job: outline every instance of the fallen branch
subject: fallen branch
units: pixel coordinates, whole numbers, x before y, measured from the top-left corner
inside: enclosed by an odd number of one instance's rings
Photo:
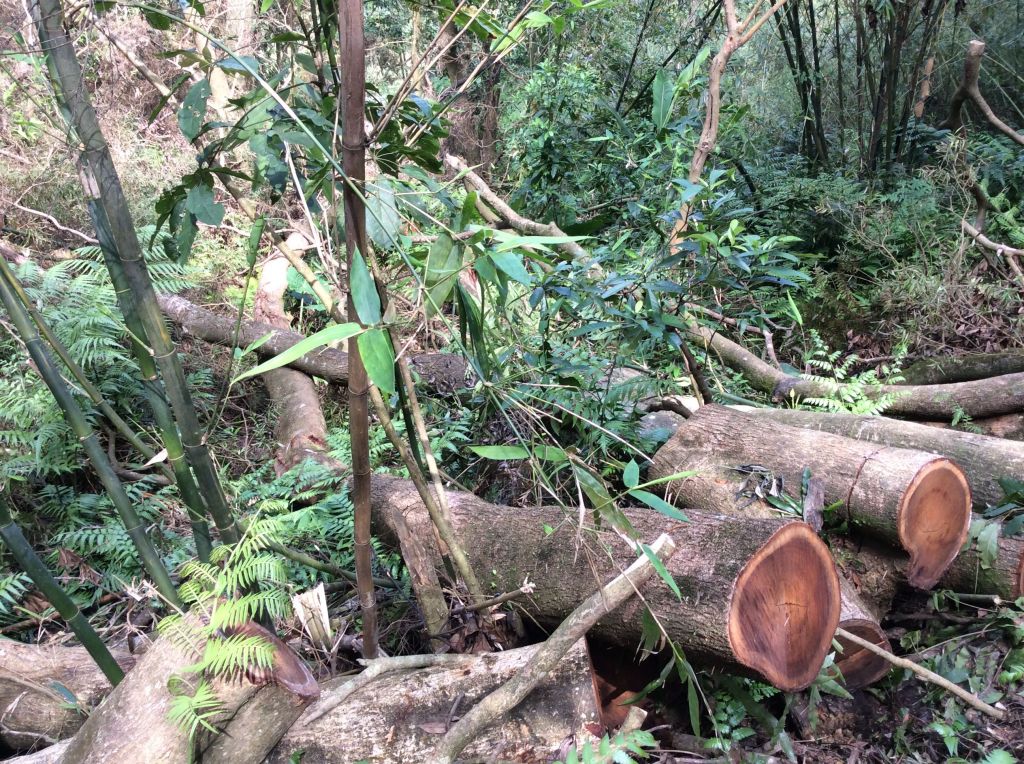
[[[921,419],[948,419],[966,414],[974,419],[1024,411],[1024,372],[980,380],[938,385],[872,385],[863,388],[863,395],[874,401],[890,395],[893,399],[885,413]],[[718,355],[726,365],[741,373],[754,388],[770,394],[776,402],[799,398],[831,398],[843,391],[846,385],[820,380],[809,380],[789,375],[765,362],[741,346],[709,328],[694,325],[688,333]]]
[[[1024,271],[1016,258],[1024,256],[1024,250],[995,242],[986,236],[976,227],[964,220],[961,225],[963,230],[979,244],[987,249],[995,252],[997,256],[1004,257],[1020,282],[1024,285]]]
[[[955,695],[969,705],[987,715],[998,720],[1006,720],[1006,712],[996,708],[982,701],[976,696],[941,676],[913,662],[895,655],[879,646],[843,629],[837,629],[837,635],[850,642],[883,658],[895,666],[912,672],[926,681],[942,688]]]
[[[520,703],[602,617],[613,612],[636,593],[639,586],[654,576],[655,568],[645,553],[639,551],[638,559],[627,569],[578,606],[537,650],[528,664],[511,679],[479,702],[447,732],[440,744],[437,759],[442,764],[450,764],[479,732]],[[662,533],[650,547],[650,551],[663,563],[675,553],[675,545],[671,538]]]
[[[568,236],[554,223],[541,223],[525,218],[514,210],[490,188],[488,184],[476,173],[471,170],[464,160],[451,154],[445,154],[444,162],[468,181],[484,201],[496,210],[498,214],[508,222],[511,227],[520,233],[526,235],[564,237]],[[588,252],[576,242],[570,241],[555,245],[572,259],[584,259],[590,256]]]
[[[177,295],[158,295],[158,302],[166,317],[186,334],[208,342],[228,346],[232,346],[235,324],[233,319],[216,314]],[[409,357],[409,364],[427,386],[440,392],[449,392],[464,388],[467,366],[463,357],[448,354],[428,353]],[[277,355],[305,339],[304,335],[259,322],[243,320],[238,338],[238,345],[245,347],[268,335],[268,339],[255,352],[261,357],[269,358]],[[338,383],[348,384],[348,353],[328,347],[322,347],[295,360],[289,366],[305,373]]]
[[[924,358],[903,369],[900,375],[904,380],[901,384],[920,385],[969,381],[1020,372],[1024,372],[1024,352],[1018,349],[991,353],[974,353],[961,355]]]

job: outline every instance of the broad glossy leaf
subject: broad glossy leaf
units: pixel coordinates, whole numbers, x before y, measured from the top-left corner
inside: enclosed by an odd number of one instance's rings
[[[398,239],[401,222],[401,217],[397,209],[395,193],[390,183],[380,181],[367,190],[366,228],[368,237],[379,247],[383,249],[392,249],[398,245]]]
[[[389,335],[385,330],[373,327],[358,337],[359,352],[370,381],[381,390],[389,395],[396,391],[394,370],[395,358]]]
[[[424,282],[428,289],[428,298],[425,305],[425,316],[430,319],[444,304],[454,289],[462,265],[464,249],[462,246],[454,246],[448,235],[442,234],[431,248],[428,255]]]
[[[226,210],[223,205],[215,201],[213,188],[203,183],[191,187],[186,195],[185,208],[193,214],[198,221],[213,226],[218,226],[222,221]]]
[[[358,334],[364,330],[355,322],[330,326],[314,334],[267,361],[240,375],[234,379],[233,383],[285,366],[304,355],[336,341],[341,341]]]
[[[626,487],[632,489],[636,487],[639,483],[639,466],[635,460],[631,460],[626,466],[623,473],[623,481]]]
[[[208,80],[204,79],[192,86],[186,95],[178,114],[178,123],[183,134],[192,142],[199,135],[206,112],[207,101],[211,94],[211,87]]]

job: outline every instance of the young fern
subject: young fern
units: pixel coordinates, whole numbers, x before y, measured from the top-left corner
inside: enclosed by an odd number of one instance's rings
[[[849,373],[860,358],[854,353],[843,358],[840,350],[830,351],[816,330],[810,329],[810,335],[813,347],[806,361],[819,374],[803,374],[802,378],[831,388],[831,395],[827,397],[810,397],[802,399],[804,404],[833,413],[845,413],[858,415],[879,416],[901,397],[902,393],[895,392],[877,393],[877,389],[883,384],[880,375],[885,376],[888,384],[903,382],[899,372],[904,351],[897,352],[894,362],[856,374]]]

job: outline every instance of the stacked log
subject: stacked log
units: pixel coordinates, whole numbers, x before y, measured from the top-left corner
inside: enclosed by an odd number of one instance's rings
[[[1003,490],[997,480],[1002,477],[1024,477],[1024,443],[955,430],[942,430],[922,424],[881,417],[833,413],[823,413],[790,409],[749,409],[748,413],[787,425],[840,435],[871,443],[923,451],[943,456],[957,463],[967,477],[975,506],[981,508],[999,503],[1003,496]]]
[[[957,555],[969,531],[972,492],[962,470],[951,460],[924,452],[871,444],[836,435],[783,425],[766,419],[711,404],[693,414],[655,455],[649,476],[660,479],[706,463],[710,455],[720,466],[764,465],[791,486],[801,485],[805,468],[824,485],[826,505],[838,504],[845,516],[866,533],[877,535],[899,545],[911,556],[906,578],[912,586],[925,589],[934,586]],[[684,504],[703,501],[704,491],[685,481],[672,481],[665,489]]]
[[[643,608],[649,607],[670,637],[692,660],[757,673],[782,690],[795,691],[813,682],[830,648],[841,611],[839,580],[827,548],[807,524],[781,518],[749,519],[714,513],[688,512],[688,521],[668,527],[663,517],[647,510],[627,510],[624,514],[641,539],[669,532],[678,549],[666,566],[680,592],[679,598],[657,577],[641,589],[642,600],[634,599],[595,629],[594,637],[632,650],[642,636]],[[500,591],[514,591],[529,577],[538,587],[523,605],[530,616],[541,624],[555,625],[607,579],[635,559],[636,550],[609,527],[587,520],[580,529],[571,520],[577,516],[559,507],[516,508],[493,505],[465,492],[449,492],[448,499],[457,534],[475,569],[488,572],[488,581]],[[411,482],[375,476],[371,499],[376,533],[393,538],[394,515],[401,515],[413,533],[430,533],[429,518]]]

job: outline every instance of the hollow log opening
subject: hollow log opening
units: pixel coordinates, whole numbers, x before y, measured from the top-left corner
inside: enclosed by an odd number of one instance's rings
[[[751,558],[738,577],[730,607],[728,630],[730,643],[740,662],[761,673],[773,684],[784,690],[794,690],[809,685],[817,675],[830,644],[822,645],[821,634],[833,632],[840,615],[840,593],[834,565],[826,548],[808,525],[792,523],[781,528]]]
[[[965,541],[969,530],[971,511],[971,491],[963,471],[954,463],[947,459],[936,459],[921,468],[908,487],[901,501],[898,516],[898,533],[901,543],[911,557],[907,578],[922,588],[929,588],[935,584],[956,557]]]

